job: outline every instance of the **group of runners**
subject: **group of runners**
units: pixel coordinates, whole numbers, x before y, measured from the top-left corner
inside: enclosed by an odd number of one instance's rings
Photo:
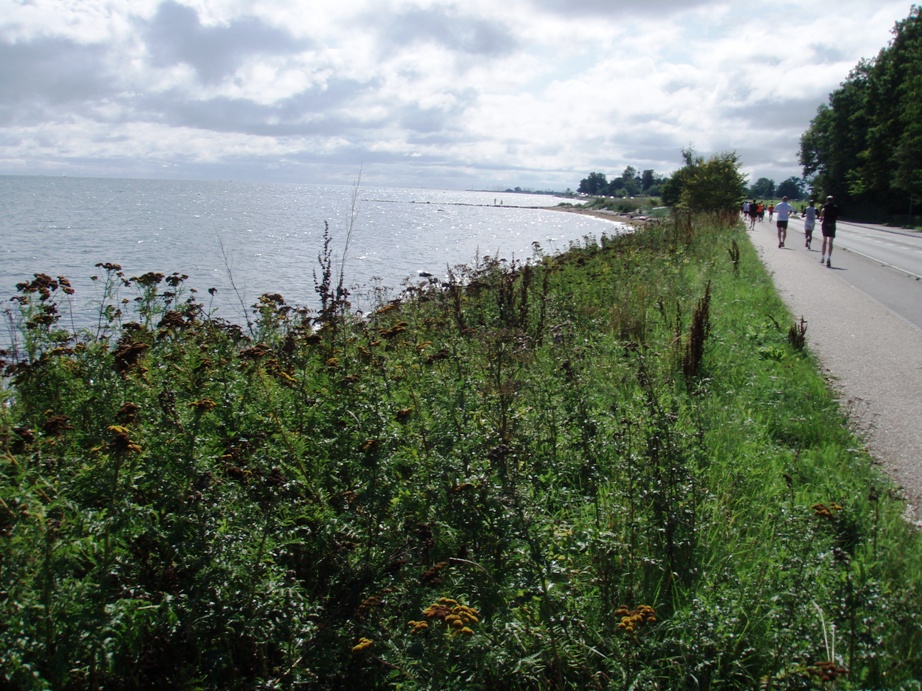
[[[824,205],[818,211],[812,199],[802,213],[804,221],[805,247],[810,251],[816,220],[820,221],[822,236],[821,258],[820,263],[831,269],[831,258],[836,230],[836,222],[840,213],[839,207],[835,204],[833,196],[828,196]],[[794,208],[788,203],[788,199],[785,195],[777,206],[771,204],[767,207],[770,221],[777,212],[778,248],[784,248],[787,234],[788,223],[791,216],[796,215]],[[755,221],[763,219],[766,207],[760,202],[753,201],[744,203],[742,210],[744,215],[750,221],[750,229],[754,229]]]
[[[749,220],[750,224],[750,229],[752,229],[756,220],[763,221],[766,207],[761,201],[757,202],[754,200],[751,201],[744,201],[741,210],[745,219]],[[775,207],[771,204],[768,208],[770,212],[769,218],[770,222]]]

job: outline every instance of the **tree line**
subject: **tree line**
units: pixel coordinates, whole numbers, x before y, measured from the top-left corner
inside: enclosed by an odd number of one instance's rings
[[[630,196],[643,195],[660,197],[664,205],[683,208],[693,212],[735,212],[748,190],[746,178],[740,170],[740,163],[736,152],[727,152],[716,154],[705,160],[690,147],[681,151],[685,165],[670,176],[657,175],[653,170],[646,170],[638,175],[634,167],[628,165],[620,177],[608,181],[604,173],[594,172],[579,182],[578,192],[596,196]]]
[[[891,41],[875,58],[861,60],[837,90],[831,93],[827,104],[820,106],[808,129],[800,138],[800,159],[806,177],[820,194],[832,194],[847,205],[851,215],[870,216],[881,214],[912,214],[912,205],[922,190],[922,8],[914,5],[908,17],[895,25]]]
[[[597,196],[628,197],[639,196],[659,196],[663,185],[667,178],[666,176],[658,175],[651,169],[640,172],[632,166],[627,166],[619,177],[608,180],[606,174],[601,172],[592,172],[585,178],[580,181],[577,191],[582,194]]]
[[[762,177],[750,186],[747,196],[754,199],[777,199],[786,196],[790,199],[803,199],[806,191],[804,181],[796,176],[792,176],[776,185],[773,179]]]
[[[628,166],[619,177],[608,180],[606,174],[599,172],[592,172],[579,182],[578,193],[596,196],[624,197],[629,196],[661,196],[665,187],[671,182],[672,176],[657,175],[653,169],[645,170],[640,175],[633,166]],[[792,199],[802,199],[805,195],[805,184],[801,178],[793,176],[776,185],[774,180],[762,177],[744,190],[744,196],[759,199],[772,199],[786,196]],[[686,152],[682,154],[688,164]]]

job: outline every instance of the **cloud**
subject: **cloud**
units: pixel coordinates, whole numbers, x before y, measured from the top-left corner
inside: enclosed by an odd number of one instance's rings
[[[297,41],[287,32],[265,25],[255,18],[245,16],[230,22],[225,26],[203,26],[197,13],[191,8],[169,1],[160,5],[156,14],[144,29],[144,41],[148,48],[153,66],[158,67],[172,66],[178,63],[191,65],[204,83],[215,83],[232,75],[247,61],[255,58],[290,54],[309,47],[305,41]]]
[[[391,14],[369,16],[366,20],[366,27],[384,37],[392,50],[403,50],[410,46],[432,43],[442,47],[450,52],[485,57],[507,54],[516,48],[516,40],[502,24],[484,18],[465,16],[457,9],[452,7],[435,7],[414,9]]]
[[[63,109],[87,109],[111,92],[104,74],[100,73],[99,66],[105,59],[105,49],[98,46],[82,47],[64,39],[48,38],[21,45],[0,44],[0,81],[3,97],[0,101],[0,124],[9,125],[46,119]]]
[[[0,172],[94,171],[106,174],[229,177],[350,182],[361,164],[368,184],[573,187],[591,170],[618,174],[626,165],[666,173],[681,165],[680,150],[692,143],[701,154],[736,149],[750,174],[781,179],[798,174],[797,141],[820,105],[860,59],[876,56],[907,9],[902,1],[827,0],[733,3],[717,0],[575,0],[565,3],[546,0],[342,0],[336,2],[273,0],[33,0],[11,3],[0,17]]]
[[[594,16],[603,18],[649,16],[663,18],[702,6],[713,4],[705,0],[621,0],[615,5],[609,0],[570,0],[566,4],[550,0],[537,0],[533,5],[547,12],[571,17],[575,16],[579,17]]]

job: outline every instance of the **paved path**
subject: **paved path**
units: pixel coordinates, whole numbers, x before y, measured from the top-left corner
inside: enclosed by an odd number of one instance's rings
[[[795,319],[803,316],[809,325],[806,334],[809,346],[819,359],[825,372],[840,395],[843,406],[865,438],[869,448],[884,469],[905,492],[910,504],[910,519],[922,525],[922,330],[845,280],[846,275],[866,277],[890,269],[836,246],[832,259],[833,269],[828,269],[819,263],[821,236],[817,226],[810,252],[804,246],[801,222],[792,221],[785,248],[779,248],[775,224],[766,218],[748,234],[773,278],[777,289]]]

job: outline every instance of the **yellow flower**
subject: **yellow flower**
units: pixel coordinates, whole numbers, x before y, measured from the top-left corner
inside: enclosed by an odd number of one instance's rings
[[[369,648],[373,645],[374,641],[368,638],[362,637],[356,645],[351,649],[355,653],[361,652]]]
[[[438,619],[444,622],[452,636],[460,634],[471,635],[475,632],[471,627],[479,622],[479,613],[476,609],[460,604],[456,600],[443,597],[424,610],[424,615],[429,619]],[[410,625],[415,633],[419,632],[418,622],[411,621]]]
[[[429,624],[425,621],[421,621],[411,620],[408,624],[412,629],[411,633],[416,634],[421,633],[429,628]]]

